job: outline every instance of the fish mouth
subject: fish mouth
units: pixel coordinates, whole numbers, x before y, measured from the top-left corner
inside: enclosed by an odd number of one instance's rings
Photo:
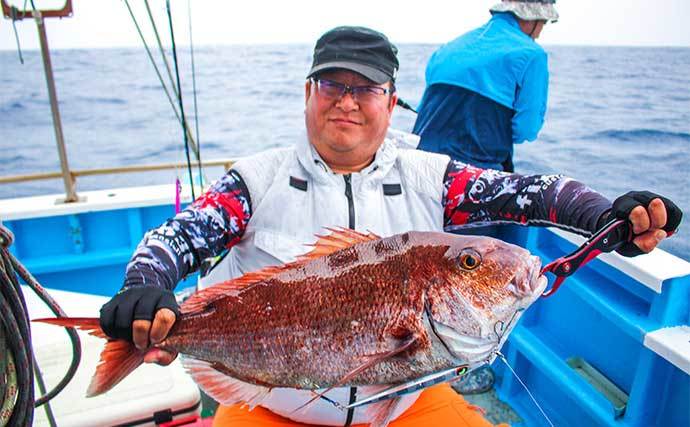
[[[470,363],[490,361],[498,346],[498,341],[488,339],[488,338],[472,336],[460,333],[451,327],[433,319],[428,305],[425,309],[427,319],[433,333],[450,354],[450,355],[464,363]]]
[[[543,275],[541,275],[541,260],[536,256],[530,255],[526,268],[519,270],[513,277],[507,286],[507,289],[511,291],[514,295],[520,298],[523,298],[541,294],[545,289],[548,283],[548,279]]]

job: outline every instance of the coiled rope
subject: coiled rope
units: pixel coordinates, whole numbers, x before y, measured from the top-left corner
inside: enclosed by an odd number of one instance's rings
[[[73,354],[71,364],[61,381],[50,391],[34,402],[34,372],[39,373],[33,355],[27,306],[19,282],[19,278],[34,291],[45,304],[58,316],[65,316],[64,312],[36,280],[8,250],[14,239],[11,232],[0,224],[0,426],[26,426],[32,424],[34,408],[47,403],[61,391],[73,377],[78,367],[81,357],[81,347],[79,338],[75,328],[66,328],[71,342]],[[47,406],[48,418],[52,425],[56,425],[50,410]],[[38,374],[36,378],[40,388],[44,390],[42,378]]]

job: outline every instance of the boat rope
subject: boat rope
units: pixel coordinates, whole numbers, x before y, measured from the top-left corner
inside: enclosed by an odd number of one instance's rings
[[[506,358],[501,352],[496,352],[499,357],[512,373],[528,394],[530,398],[537,407],[550,426],[554,427],[554,425],[532,394],[526,385],[517,374],[513,369],[509,363]]]
[[[45,396],[46,392],[45,382],[38,366],[38,362],[33,354],[32,358],[34,370],[34,374],[40,393]],[[50,426],[53,427],[58,426],[50,403],[46,402],[43,406]]]
[[[183,119],[183,132],[186,158],[192,196],[192,200],[196,199],[195,194],[193,177],[190,157],[189,152],[189,142],[186,130],[186,123],[184,111],[184,105],[182,97],[180,78],[175,39],[170,5],[170,1],[166,0],[166,7],[170,31],[172,51],[177,85],[178,102],[181,115]],[[200,152],[198,152],[197,158],[200,164]]]
[[[186,125],[186,122],[182,119],[168,87],[165,82],[143,34],[140,26],[129,4],[128,0],[123,0],[126,6],[137,31],[146,51],[148,57],[152,65],[162,87],[168,99],[176,118],[185,128],[192,145],[196,153],[196,145],[190,131]],[[175,93],[177,95],[172,78],[171,72],[169,70],[170,78],[170,82]],[[163,60],[167,63],[165,55],[163,54]]]
[[[64,376],[54,388],[34,402],[34,373],[39,371],[33,355],[27,306],[18,279],[22,280],[58,316],[65,316],[64,312],[28,271],[8,250],[13,241],[13,237],[10,231],[0,225],[0,348],[1,367],[5,368],[0,373],[0,399],[0,426],[31,425],[33,420],[34,408],[45,404],[62,391],[73,377],[81,359],[81,347],[79,338],[75,328],[66,328],[72,345],[72,361]],[[51,425],[55,425],[52,411],[48,408],[47,413]],[[37,377],[39,388],[43,388],[41,378]]]

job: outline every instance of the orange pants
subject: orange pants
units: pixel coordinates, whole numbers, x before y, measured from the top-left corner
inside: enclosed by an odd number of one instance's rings
[[[420,395],[419,399],[398,418],[389,424],[390,427],[448,426],[461,427],[486,427],[493,426],[482,415],[477,408],[469,404],[447,384],[441,384],[427,389]],[[258,406],[251,411],[246,407],[240,409],[240,405],[226,406],[220,405],[217,410],[213,422],[212,427],[296,427],[309,425],[296,422],[273,413],[265,408]],[[355,426],[365,426],[359,424]]]

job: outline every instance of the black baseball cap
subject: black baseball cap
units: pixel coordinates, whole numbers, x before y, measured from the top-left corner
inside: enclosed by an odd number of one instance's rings
[[[307,77],[309,78],[323,71],[335,69],[343,69],[357,72],[375,83],[382,84],[388,81],[395,81],[399,67],[399,63],[396,55],[398,51],[397,47],[391,43],[385,35],[365,27],[341,26],[328,31],[320,37],[315,46],[312,67]]]

